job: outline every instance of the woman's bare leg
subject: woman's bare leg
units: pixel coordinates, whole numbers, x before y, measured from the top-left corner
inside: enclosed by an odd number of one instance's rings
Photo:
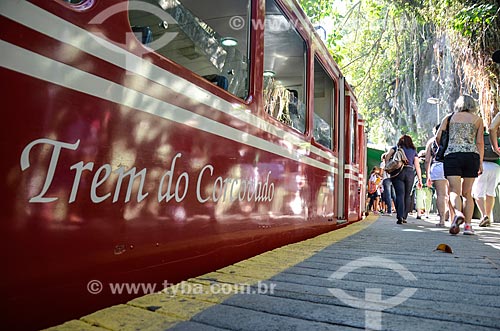
[[[454,210],[455,214],[461,216],[463,215],[462,206],[462,201],[461,197],[462,193],[462,180],[460,176],[448,176],[447,178],[449,183],[450,197],[450,202]]]
[[[463,210],[463,212],[465,219],[465,223],[467,224],[471,224],[471,220],[473,215],[474,209],[474,201],[472,197],[472,186],[474,182],[475,178],[463,178],[462,185]]]
[[[446,215],[446,208],[448,200],[447,194],[447,190],[448,182],[445,180],[438,180],[433,182],[436,189],[436,196],[437,194],[436,201],[437,209],[440,216],[440,224],[444,224],[445,223]]]

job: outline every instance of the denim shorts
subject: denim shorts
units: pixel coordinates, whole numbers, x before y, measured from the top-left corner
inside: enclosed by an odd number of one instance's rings
[[[443,163],[438,161],[433,161],[430,168],[430,178],[432,181],[445,180],[447,180],[446,179],[444,175],[444,171],[443,167],[444,167]]]
[[[463,178],[474,178],[478,177],[478,173],[480,165],[480,158],[479,154],[472,152],[457,152],[446,155],[444,159],[444,173],[446,177],[451,176],[459,176]]]

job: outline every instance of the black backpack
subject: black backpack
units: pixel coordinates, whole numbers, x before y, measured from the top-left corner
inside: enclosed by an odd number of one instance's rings
[[[499,155],[497,154],[493,151],[491,143],[489,134],[488,133],[484,133],[484,156],[483,160],[486,161],[496,161],[500,159]]]

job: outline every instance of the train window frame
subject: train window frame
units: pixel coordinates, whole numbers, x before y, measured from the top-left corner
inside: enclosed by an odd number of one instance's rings
[[[337,105],[336,100],[336,95],[338,83],[329,73],[320,56],[316,53],[313,58],[313,78],[314,82],[313,95],[314,102],[313,103],[313,123],[312,132],[315,142],[328,149],[333,151],[335,144],[335,138],[336,129],[335,131]],[[321,116],[317,110],[318,101],[316,93],[317,91],[317,67],[323,75],[323,79],[325,79],[331,84],[323,90],[324,95],[329,94],[329,95],[325,97],[326,102],[325,106],[329,108],[327,111],[330,118],[326,119]],[[328,128],[329,130],[328,145],[322,142],[323,141],[324,131]],[[317,125],[321,125],[322,126],[317,128]]]
[[[153,21],[152,14],[145,18],[139,14],[135,14],[133,9],[128,11],[129,24],[136,39],[155,54],[197,76],[200,80],[208,82],[243,101],[247,100],[250,96],[251,56],[251,33],[250,29],[252,0],[219,0],[219,5],[210,4],[211,10],[204,10],[209,2],[200,2],[193,0],[166,0],[162,1],[152,0],[139,0],[148,4],[157,5],[169,19],[161,21],[158,17],[158,24],[150,24],[148,20]],[[233,5],[230,10],[240,10],[244,12],[236,15],[220,16],[224,1]],[[155,40],[160,41],[165,32],[176,33],[166,45],[153,45]],[[148,38],[144,38],[145,34],[152,34],[152,42],[148,43]],[[237,17],[242,27],[236,26],[235,17]],[[228,45],[224,41],[236,41],[236,44]],[[234,8],[236,3],[241,3],[240,7]],[[142,30],[147,27],[150,31]]]
[[[263,61],[264,67],[263,78],[263,88],[262,95],[264,103],[264,112],[270,117],[302,134],[306,134],[308,117],[308,91],[307,91],[309,46],[308,39],[301,32],[300,27],[296,23],[298,20],[291,19],[282,6],[281,2],[274,0],[266,1],[264,32],[264,44]],[[295,84],[289,85],[283,84],[278,67],[277,63],[288,61],[293,56],[269,57],[269,52],[265,51],[272,47],[266,47],[266,39],[271,32],[278,33],[285,31],[292,31],[299,42],[295,45],[301,45],[302,49],[301,56],[296,56],[302,69],[299,78]],[[277,30],[275,31],[267,26],[271,23],[267,15],[281,16],[285,21],[277,22],[273,22],[272,26]],[[287,68],[293,68],[298,66],[288,65]],[[290,43],[287,43],[287,49],[291,49]],[[268,11],[268,6],[273,7],[272,11]],[[273,64],[266,66],[270,62]],[[280,28],[285,30],[279,31]],[[299,91],[296,87],[300,87]]]

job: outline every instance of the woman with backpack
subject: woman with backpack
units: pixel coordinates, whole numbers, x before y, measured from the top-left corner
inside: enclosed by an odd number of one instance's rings
[[[418,179],[417,185],[417,189],[422,189],[422,176],[417,151],[410,136],[406,135],[402,135],[399,139],[397,145],[388,152],[386,158],[386,163],[388,163],[395,154],[398,153],[400,148],[403,152],[406,159],[401,169],[391,175],[391,179],[396,193],[396,200],[397,224],[407,223],[406,220],[411,207],[411,192],[416,175]]]

